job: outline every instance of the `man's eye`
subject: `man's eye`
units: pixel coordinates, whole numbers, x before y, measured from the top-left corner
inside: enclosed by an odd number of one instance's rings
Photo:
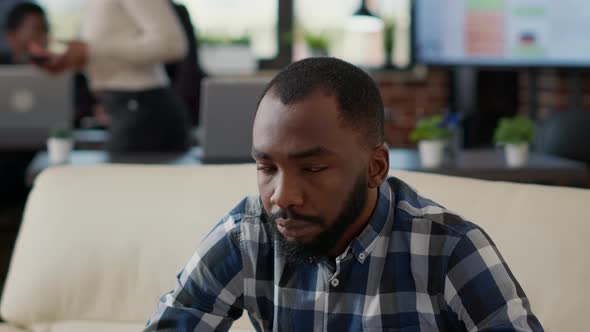
[[[305,172],[312,173],[317,173],[322,171],[326,169],[328,167],[324,166],[312,166],[308,167],[305,167],[304,170]]]
[[[276,168],[272,166],[258,165],[257,168],[257,170],[266,174],[270,174],[274,172],[276,169]]]

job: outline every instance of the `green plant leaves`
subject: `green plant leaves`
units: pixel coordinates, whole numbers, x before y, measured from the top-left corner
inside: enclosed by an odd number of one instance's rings
[[[536,129],[533,121],[526,117],[520,116],[512,118],[502,118],[499,123],[499,124],[494,133],[494,139],[496,143],[503,144],[515,144],[529,142],[534,139]]]
[[[444,116],[440,114],[439,114],[423,118],[419,120],[417,124],[415,129],[410,133],[410,139],[414,142],[422,140],[427,140],[446,139],[451,137],[452,133],[444,124]]]

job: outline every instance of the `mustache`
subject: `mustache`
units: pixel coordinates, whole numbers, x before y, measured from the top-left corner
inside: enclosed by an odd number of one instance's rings
[[[315,216],[310,216],[298,213],[290,209],[281,209],[276,212],[268,215],[269,220],[273,222],[280,218],[283,219],[287,219],[304,221],[313,224],[323,225],[324,223],[323,219],[319,217]]]

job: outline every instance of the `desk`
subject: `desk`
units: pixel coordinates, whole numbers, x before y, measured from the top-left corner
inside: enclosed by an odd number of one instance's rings
[[[73,139],[75,143],[75,148],[82,150],[101,150],[105,148],[110,136],[109,132],[107,130],[97,129],[78,129],[73,131]]]
[[[590,184],[590,173],[587,166],[583,163],[543,154],[531,153],[528,165],[521,168],[510,168],[506,166],[503,151],[490,149],[478,150],[465,150],[460,153],[455,163],[445,165],[440,168],[432,169],[426,169],[421,166],[417,150],[408,149],[390,149],[390,169],[397,169],[441,174],[489,180],[496,180],[543,184],[586,187]],[[113,155],[101,150],[77,150],[72,152],[69,164],[76,165],[91,165],[108,163],[131,164],[203,165],[201,158],[201,149],[197,147],[183,153],[135,153],[120,155]],[[30,187],[39,173],[49,166],[47,151],[40,151],[35,157],[28,167],[26,174],[26,182]]]
[[[105,129],[77,129],[73,131],[73,139],[75,143],[75,148],[81,150],[101,150],[105,149],[110,137],[109,131]],[[198,145],[199,139],[201,139],[200,134],[200,127],[193,127],[190,132],[191,145]]]
[[[139,153],[111,154],[102,150],[76,150],[71,152],[69,165],[77,166],[85,166],[110,163],[117,164],[156,164],[179,165],[200,165],[200,148],[194,148],[185,152],[173,153]],[[36,155],[27,168],[25,181],[28,186],[32,186],[37,175],[50,166],[47,151],[39,151]]]
[[[486,149],[464,150],[460,152],[454,163],[447,163],[440,168],[430,169],[423,168],[420,163],[418,151],[409,149],[390,149],[390,169],[397,169],[442,174],[456,176],[482,179],[556,185],[587,187],[590,183],[590,176],[588,167],[584,163],[548,155],[531,152],[528,165],[521,168],[511,168],[506,165],[503,149]]]

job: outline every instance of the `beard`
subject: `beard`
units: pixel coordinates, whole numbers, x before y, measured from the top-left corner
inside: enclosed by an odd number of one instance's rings
[[[276,249],[280,255],[284,257],[287,262],[294,264],[314,264],[327,258],[329,252],[341,238],[346,231],[356,220],[361,214],[366,204],[368,198],[367,179],[364,173],[358,177],[353,189],[340,213],[333,224],[321,233],[314,239],[305,243],[297,241],[289,241],[280,232],[277,227],[276,220],[280,218],[285,219],[294,219],[316,224],[325,225],[327,224],[325,220],[319,217],[308,216],[300,215],[289,209],[282,209],[275,213],[269,214],[265,211],[264,216],[269,225],[270,230]]]

